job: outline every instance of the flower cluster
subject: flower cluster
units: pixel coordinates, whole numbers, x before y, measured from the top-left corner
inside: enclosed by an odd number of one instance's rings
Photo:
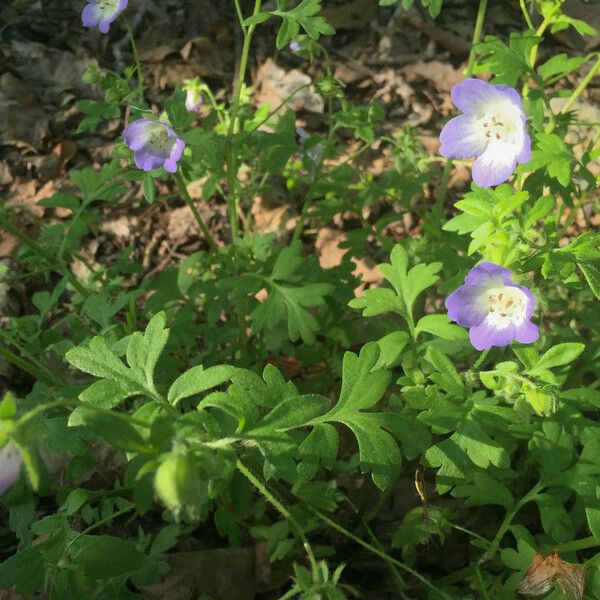
[[[476,156],[472,170],[473,182],[482,187],[490,187],[505,182],[513,173],[517,164],[529,162],[531,154],[531,140],[525,129],[526,117],[522,108],[522,101],[517,91],[504,85],[494,85],[477,79],[469,78],[453,87],[451,94],[453,102],[464,113],[448,121],[440,135],[440,153],[447,158],[467,159]],[[535,300],[530,290],[513,282],[511,271],[490,262],[483,262],[471,269],[463,284],[445,300],[449,318],[469,330],[470,341],[477,350],[485,350],[495,346],[505,346],[516,340],[522,343],[532,343],[539,338],[538,328],[530,320],[535,307]]]
[[[517,164],[529,162],[531,154],[531,140],[525,128],[526,121],[521,98],[516,90],[504,85],[494,85],[478,79],[469,78],[453,87],[451,94],[453,102],[462,114],[451,119],[440,133],[440,153],[447,158],[467,159],[475,156],[472,172],[474,182],[481,187],[490,187],[506,181],[513,173]],[[489,262],[483,262],[471,269],[463,284],[447,298],[446,305],[450,319],[468,329],[471,342],[476,349],[483,350],[495,346],[505,346],[514,340],[524,343],[534,342],[539,336],[538,328],[530,321],[535,307],[535,300],[530,290],[513,282],[511,271]],[[175,173],[185,145],[165,120],[140,118],[129,125],[123,132],[124,142],[133,153],[136,166],[146,172],[163,167],[168,172]],[[110,25],[127,5],[127,0],[90,0],[82,12],[83,25],[89,28],[98,25],[101,32],[106,33]],[[311,174],[313,180],[324,151],[322,144],[304,146],[311,136],[301,128],[296,130],[304,153],[313,167]],[[198,79],[184,81],[185,107],[190,112],[196,111],[202,103],[202,85]],[[300,44],[295,40],[288,45],[292,52],[300,51]]]

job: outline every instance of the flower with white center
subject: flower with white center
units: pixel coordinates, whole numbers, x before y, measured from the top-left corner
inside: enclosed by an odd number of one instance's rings
[[[111,25],[116,19],[119,13],[125,9],[129,0],[90,0],[84,8],[82,12],[82,22],[84,27],[88,28],[92,28],[97,25],[99,30],[103,33],[107,33]]]
[[[0,495],[3,495],[18,479],[20,474],[22,462],[22,458],[16,446],[11,441],[0,450]]]
[[[496,346],[506,346],[514,340],[523,343],[533,343],[539,338],[538,327],[530,321],[535,307],[535,300],[530,290],[513,282],[511,271],[490,262],[483,262],[471,269],[465,279],[465,283],[448,296],[445,303],[449,318],[469,330],[470,341],[477,350],[483,350]]]
[[[162,167],[168,172],[173,173],[177,172],[177,161],[181,158],[185,145],[184,141],[176,135],[170,126],[162,121],[146,118],[141,118],[131,124],[124,130],[123,135],[126,146],[134,152],[134,158],[136,166],[145,171],[149,171]]]
[[[531,156],[531,140],[525,129],[526,117],[522,109],[522,100],[516,90],[504,85],[494,85],[478,79],[470,78],[454,86],[451,91],[452,101],[464,113],[452,119],[444,126],[440,136],[440,154],[447,158],[467,159],[475,156],[472,172],[474,182],[481,187],[494,186],[506,181],[513,173],[518,163],[527,163]]]

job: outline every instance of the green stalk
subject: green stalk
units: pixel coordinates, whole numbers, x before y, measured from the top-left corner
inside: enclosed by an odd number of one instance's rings
[[[600,546],[600,539],[594,536],[590,536],[585,538],[564,543],[558,546],[553,546],[548,548],[546,553],[550,553],[554,550],[561,554],[580,551],[598,547]]]
[[[471,77],[476,55],[476,46],[480,41],[486,14],[488,0],[480,0],[477,13],[470,51],[467,64],[465,71],[465,78]],[[434,210],[434,214],[439,217],[441,223],[443,213],[443,209],[447,194],[447,188],[452,169],[452,160],[447,158],[442,175],[441,181],[436,196]]]
[[[600,70],[600,53],[597,61],[580,83],[574,91],[567,102],[561,110],[561,114],[565,114],[574,104],[593,78]]]
[[[307,506],[305,507],[325,523],[352,541],[366,549],[380,558],[385,562],[393,565],[408,573],[417,579],[428,588],[446,600],[451,600],[450,596],[438,588],[422,575],[407,565],[395,559],[386,553],[378,549],[347,530],[337,523],[313,507]]]
[[[527,11],[525,3],[525,0],[519,0],[521,10],[524,18],[529,29],[533,31],[534,27],[528,12]]]
[[[136,65],[136,69],[138,77],[138,92],[141,98],[143,94],[142,87],[143,89],[143,79],[141,63],[133,33],[128,20],[124,18],[130,41],[134,58]]]
[[[228,190],[227,200],[229,213],[232,240],[236,240],[239,234],[238,217],[239,199],[237,189],[237,162],[235,149],[233,143],[233,138],[236,132],[240,103],[241,92],[245,79],[252,36],[255,29],[255,24],[246,28],[243,24],[243,15],[238,0],[234,0],[236,9],[244,37],[239,70],[231,111],[227,139],[228,150],[227,155],[227,168]],[[253,16],[259,13],[261,8],[261,0],[255,0]]]
[[[6,348],[0,348],[0,357],[2,357],[20,369],[26,372],[32,376],[37,380],[42,381],[50,386],[63,385],[65,384],[59,378],[43,369],[42,365],[35,365],[23,359]]]
[[[317,562],[309,542],[301,527],[291,514],[275,497],[267,488],[244,464],[240,459],[236,459],[236,465],[238,469],[252,484],[263,496],[289,523],[291,527],[302,542],[314,574],[318,572]]]
[[[480,41],[484,23],[488,0],[480,0],[477,14],[470,52],[465,73],[465,77],[471,77],[472,71],[474,65],[476,52],[475,47]]]
[[[65,265],[55,263],[54,257],[47,252],[6,219],[0,216],[0,225],[20,240],[24,244],[29,247],[32,251],[46,261],[55,271],[63,276],[79,294],[85,298],[90,294]]]
[[[302,233],[305,221],[313,202],[317,184],[321,177],[322,173],[322,168],[325,156],[331,146],[336,129],[332,124],[332,116],[333,108],[331,98],[328,101],[328,113],[329,133],[325,144],[325,148],[318,163],[315,167],[314,176],[309,186],[302,208],[301,213],[293,234],[292,242],[298,241]]]
[[[198,225],[208,244],[212,250],[217,251],[219,248],[215,240],[209,231],[187,190],[182,174],[178,170],[174,175],[174,179],[180,192],[198,224]]]
[[[508,511],[495,537],[492,541],[489,547],[477,563],[480,565],[493,557],[497,551],[504,535],[509,528],[515,516],[521,509],[524,506],[535,499],[543,488],[542,484],[538,482],[535,486]]]

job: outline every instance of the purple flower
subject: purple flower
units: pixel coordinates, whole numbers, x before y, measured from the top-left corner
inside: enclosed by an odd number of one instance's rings
[[[453,87],[451,93],[452,101],[464,113],[448,121],[440,135],[440,154],[447,158],[467,159],[476,156],[472,170],[473,182],[482,187],[488,187],[500,184],[508,179],[515,170],[517,163],[528,163],[531,155],[531,140],[525,129],[526,117],[522,109],[522,102],[517,90],[503,85],[493,85],[481,80],[469,78]]]
[[[185,145],[184,141],[177,136],[169,125],[162,121],[146,118],[142,118],[130,124],[124,131],[123,135],[126,146],[134,152],[134,158],[136,166],[145,171],[149,171],[162,167],[167,171],[173,173],[177,172],[177,161],[181,158]]]
[[[535,300],[529,288],[515,284],[511,278],[512,272],[491,262],[483,262],[471,269],[465,279],[465,283],[448,296],[445,303],[449,318],[469,330],[470,341],[477,350],[484,350],[494,346],[506,346],[514,340],[523,343],[533,343],[539,338],[538,326],[530,322],[535,306]]]
[[[82,22],[84,27],[90,28],[97,26],[102,33],[107,33],[111,25],[116,19],[119,13],[125,9],[129,0],[88,0],[88,4],[84,8],[82,12]]]
[[[16,446],[11,441],[0,450],[0,495],[4,494],[19,478],[22,462],[21,456]]]
[[[289,47],[290,51],[294,52],[298,52],[300,49],[300,44],[296,41],[294,40],[290,42]]]
[[[202,103],[202,97],[198,89],[194,88],[192,89],[188,89],[186,94],[185,107],[187,111],[192,112],[196,111]]]

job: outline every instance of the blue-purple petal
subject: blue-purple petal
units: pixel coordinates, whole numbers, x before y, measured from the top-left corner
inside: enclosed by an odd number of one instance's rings
[[[476,128],[476,122],[472,116],[464,114],[456,117],[447,122],[441,132],[440,137],[441,146],[439,151],[441,155],[447,158],[467,159],[482,154],[485,150],[487,143],[485,139]]]
[[[472,168],[472,173],[473,181],[480,187],[485,188],[498,185],[508,180],[515,170],[517,162],[517,158],[516,154],[512,153],[505,143],[501,151],[492,141],[488,146],[484,153],[477,157]]]
[[[488,320],[484,320],[483,322],[469,330],[469,337],[472,344],[476,349],[482,351],[490,348],[493,346],[505,346],[511,343],[515,338],[515,326],[511,323],[505,327],[500,329],[494,327]]]
[[[482,80],[472,78],[468,78],[463,81],[452,88],[451,93],[452,100],[459,110],[466,114],[473,115],[481,113],[486,104],[495,98],[494,86]]]
[[[529,162],[531,158],[531,139],[528,133],[524,133],[523,144],[521,149],[517,157],[517,162],[521,164],[525,164]]]
[[[539,337],[539,331],[537,326],[529,321],[530,320],[525,320],[520,326],[516,327],[515,332],[515,340],[522,343],[527,344],[535,342]]]
[[[463,327],[470,328],[480,323],[485,319],[486,315],[485,309],[480,306],[479,299],[482,290],[474,286],[464,285],[453,292],[446,298],[445,305],[450,319]]]
[[[93,27],[97,25],[99,20],[98,19],[93,4],[87,4],[84,8],[82,12],[82,23],[84,27],[89,28]]]

